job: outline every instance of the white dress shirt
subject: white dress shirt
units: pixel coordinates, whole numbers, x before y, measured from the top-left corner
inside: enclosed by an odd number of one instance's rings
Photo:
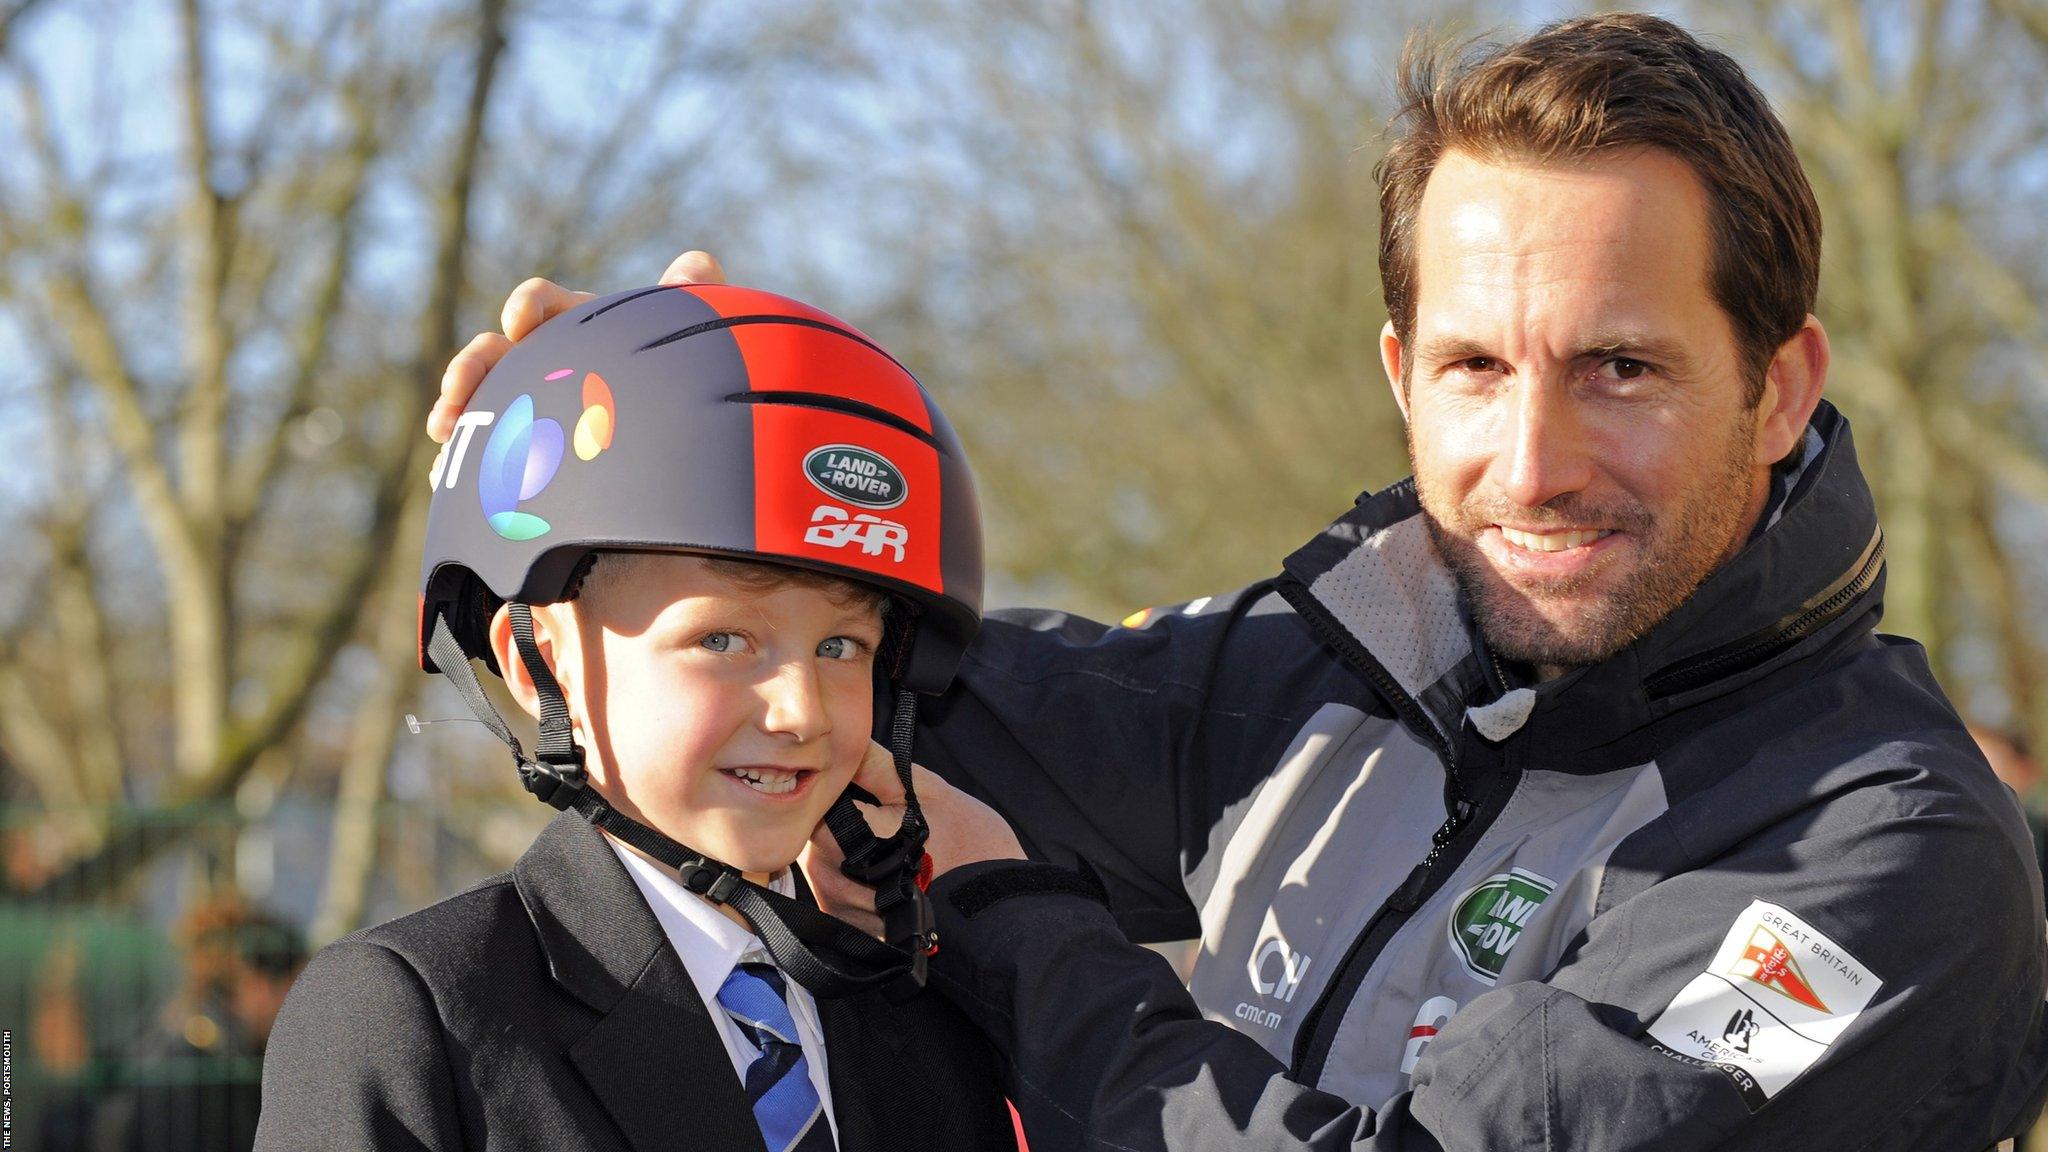
[[[758,936],[722,914],[712,904],[686,889],[663,867],[607,836],[609,843],[640,890],[683,963],[723,1041],[741,1085],[758,1053],[719,1003],[716,995],[736,965],[743,962],[773,963]],[[812,993],[784,975],[789,1004],[812,1081],[837,1145],[837,1136],[824,1040]],[[786,868],[770,882],[771,889],[785,896],[795,896],[794,880]]]

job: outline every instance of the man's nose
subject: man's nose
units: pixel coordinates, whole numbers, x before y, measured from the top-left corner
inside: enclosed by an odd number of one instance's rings
[[[783,664],[760,688],[765,704],[763,726],[770,734],[786,734],[803,743],[828,733],[831,727],[817,670],[807,660]]]
[[[1595,463],[1589,440],[1567,381],[1533,380],[1512,391],[1502,456],[1496,462],[1505,469],[1501,489],[1508,498],[1525,507],[1542,506],[1562,494],[1583,490],[1590,482]]]

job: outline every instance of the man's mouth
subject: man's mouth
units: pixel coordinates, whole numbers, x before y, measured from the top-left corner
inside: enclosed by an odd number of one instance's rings
[[[795,794],[817,774],[815,770],[786,768],[771,766],[747,766],[735,768],[719,769],[722,774],[740,782],[761,795],[784,796]]]
[[[1562,552],[1581,547],[1613,534],[1612,529],[1595,529],[1542,533],[1521,530],[1499,525],[1499,529],[1504,540],[1511,545],[1527,551],[1549,553]]]

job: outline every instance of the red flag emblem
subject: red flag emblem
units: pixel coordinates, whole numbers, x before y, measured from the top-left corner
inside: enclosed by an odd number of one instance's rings
[[[1762,927],[1756,927],[1741,957],[1732,968],[1733,973],[1777,991],[1799,1003],[1823,1013],[1830,1011],[1812,989],[1787,946],[1773,933]]]

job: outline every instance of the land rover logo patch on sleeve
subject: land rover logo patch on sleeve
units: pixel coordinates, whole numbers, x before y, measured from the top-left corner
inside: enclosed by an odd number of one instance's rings
[[[1527,870],[1513,867],[1509,872],[1494,874],[1462,895],[1454,905],[1447,927],[1451,945],[1470,975],[1489,986],[1497,982],[1507,957],[1531,919],[1555,887],[1554,881]]]
[[[1714,1066],[1730,1076],[1754,1110],[1816,1062],[1877,994],[1883,983],[1866,966],[1795,913],[1758,899],[1737,917],[1705,971],[1694,977],[1650,1024],[1645,1041],[1658,1051],[1685,1061]]]

